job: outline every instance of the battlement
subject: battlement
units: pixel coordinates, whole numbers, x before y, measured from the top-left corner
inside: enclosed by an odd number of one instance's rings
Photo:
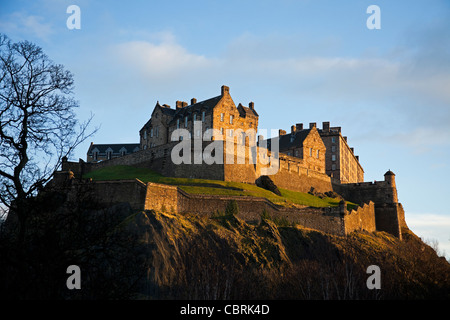
[[[238,217],[248,222],[259,222],[263,212],[276,219],[283,219],[291,223],[296,223],[308,228],[315,229],[326,233],[344,236],[356,230],[375,231],[375,213],[373,203],[366,204],[358,209],[347,211],[345,204],[334,207],[317,208],[304,206],[286,207],[276,204],[265,198],[258,197],[193,194],[188,193],[175,186],[153,183],[144,183],[138,179],[107,181],[81,181],[71,178],[72,182],[69,188],[65,185],[64,190],[68,193],[68,201],[76,201],[81,198],[88,199],[100,205],[110,206],[122,203],[129,203],[132,210],[151,210],[164,211],[181,214],[197,214],[210,217],[219,211],[224,212],[229,202],[234,200],[238,204],[239,210]],[[69,177],[67,173],[61,171],[61,176]]]

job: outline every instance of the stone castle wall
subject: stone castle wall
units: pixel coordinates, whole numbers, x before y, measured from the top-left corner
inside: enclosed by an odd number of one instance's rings
[[[344,217],[345,233],[347,234],[355,230],[362,230],[373,231],[377,230],[376,225],[376,219],[375,206],[374,202],[370,201],[370,202],[364,204],[356,210],[352,210]]]
[[[296,223],[305,227],[336,235],[345,235],[355,230],[375,231],[375,224],[370,222],[375,218],[372,204],[348,212],[345,208],[341,207],[318,208],[306,207],[287,208],[275,204],[264,198],[231,196],[209,195],[189,194],[175,186],[152,183],[145,184],[135,178],[135,180],[83,182],[74,182],[69,196],[74,199],[81,193],[90,192],[99,205],[111,205],[123,202],[129,202],[133,210],[163,210],[170,212],[183,214],[188,213],[198,214],[210,217],[218,211],[223,213],[229,202],[233,200],[237,202],[239,209],[239,217],[248,222],[259,222],[262,214],[264,210],[273,218],[286,220],[291,223]]]
[[[373,182],[368,182],[345,184],[334,184],[333,187],[336,192],[341,195],[347,200],[358,204],[365,203],[372,201],[376,203],[380,203],[392,202],[392,198],[394,193],[396,193],[395,188],[390,185],[385,181],[377,181]]]
[[[86,200],[87,199],[92,202],[102,206],[110,206],[115,204],[124,202],[129,203],[133,210],[145,210],[145,202],[147,190],[147,186],[142,182],[137,179],[131,180],[99,181],[88,183],[80,183],[75,180],[70,185],[70,192],[68,192],[68,201],[76,201],[80,199]]]

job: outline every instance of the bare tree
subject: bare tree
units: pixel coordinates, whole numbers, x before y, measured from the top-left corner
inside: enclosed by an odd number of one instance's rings
[[[80,123],[75,116],[74,109],[80,105],[72,97],[74,81],[72,73],[64,69],[64,66],[54,63],[46,56],[41,48],[31,42],[25,41],[14,43],[4,34],[0,34],[0,193],[0,203],[16,214],[19,222],[19,237],[23,237],[28,213],[27,204],[27,199],[34,196],[38,190],[50,180],[54,171],[58,168],[63,157],[69,156],[78,145],[96,131],[88,132],[88,127],[92,119],[92,115],[86,122]]]

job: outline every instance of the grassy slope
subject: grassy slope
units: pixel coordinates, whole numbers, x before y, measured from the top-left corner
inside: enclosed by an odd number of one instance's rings
[[[87,174],[82,178],[91,178],[94,180],[109,180],[132,179],[136,178],[144,182],[152,182],[178,186],[186,192],[196,194],[226,195],[264,197],[277,204],[288,206],[295,204],[300,205],[316,207],[338,206],[339,199],[327,198],[321,198],[305,193],[292,191],[280,188],[281,197],[269,191],[250,184],[234,182],[229,182],[216,180],[196,179],[165,177],[149,169],[126,166],[114,166],[100,169]],[[354,207],[354,204],[348,203],[349,207]]]

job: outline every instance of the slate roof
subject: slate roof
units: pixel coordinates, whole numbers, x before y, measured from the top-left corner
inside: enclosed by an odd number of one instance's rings
[[[135,143],[131,144],[92,144],[89,148],[87,153],[90,155],[95,148],[100,151],[98,152],[101,154],[105,153],[108,148],[112,149],[113,154],[120,154],[120,149],[125,148],[128,154],[129,153],[133,153],[136,148],[139,149],[141,144]]]
[[[241,116],[245,117],[248,114],[253,115],[258,117],[259,116],[257,112],[253,109],[249,108],[251,107],[246,107],[241,104],[238,105],[238,109],[239,111]]]
[[[161,109],[162,113],[167,115],[174,116],[176,112],[176,110],[171,108],[167,105],[160,106],[158,101],[157,106],[159,106]]]
[[[177,118],[182,118],[186,116],[190,116],[195,113],[200,114],[200,112],[205,111],[207,112],[212,110],[218,103],[222,97],[221,95],[206,100],[195,103],[196,104],[189,105],[185,107],[177,109],[170,109],[174,111],[175,111],[173,118],[169,123],[169,125],[175,122]]]
[[[311,129],[306,129],[298,131],[297,131],[292,134],[293,133],[286,134],[279,137],[279,150],[282,151],[295,147],[302,147],[304,141],[308,135],[310,133]],[[267,146],[270,151],[271,148],[271,140],[274,138],[267,140]],[[292,140],[290,139],[293,134],[294,138]]]

